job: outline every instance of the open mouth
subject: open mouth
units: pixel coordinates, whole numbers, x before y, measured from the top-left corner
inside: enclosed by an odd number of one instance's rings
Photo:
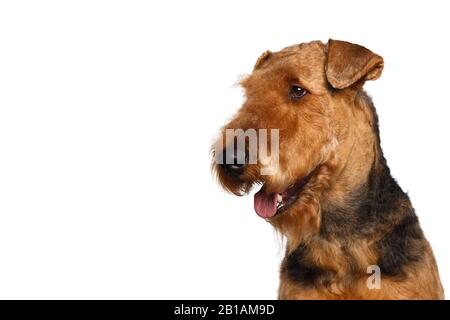
[[[301,179],[291,186],[282,192],[278,193],[266,194],[265,189],[265,185],[263,185],[259,191],[254,195],[254,207],[257,214],[261,217],[267,219],[272,217],[285,211],[297,201],[300,195],[303,188],[309,181],[313,173],[310,173],[309,175]]]

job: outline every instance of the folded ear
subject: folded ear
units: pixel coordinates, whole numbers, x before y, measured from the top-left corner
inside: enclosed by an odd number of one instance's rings
[[[382,57],[374,53],[362,46],[343,41],[334,40],[330,39],[328,42],[327,60],[325,68],[327,80],[335,89],[342,89],[350,86],[355,83],[360,81],[363,83],[367,80],[374,80],[379,78],[383,69],[384,63]]]

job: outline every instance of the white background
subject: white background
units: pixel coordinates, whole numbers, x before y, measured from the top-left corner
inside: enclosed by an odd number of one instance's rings
[[[220,126],[236,111],[242,101],[242,92],[235,84],[241,75],[250,72],[258,56],[267,49],[276,51],[286,46],[312,40],[342,39],[361,44],[384,57],[385,69],[381,79],[366,85],[379,111],[383,147],[394,176],[409,194],[418,213],[423,228],[435,251],[444,285],[450,291],[449,222],[449,100],[450,48],[448,37],[450,22],[447,1],[299,1],[285,2],[203,1],[7,1],[0,3],[0,298],[268,298],[276,298],[279,264],[283,251],[271,227],[254,213],[252,196],[241,198],[225,194],[214,182],[209,171],[209,147]]]

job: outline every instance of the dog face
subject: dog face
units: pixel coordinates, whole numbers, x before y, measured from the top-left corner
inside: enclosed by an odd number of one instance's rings
[[[213,169],[218,177],[219,183],[227,190],[238,195],[248,192],[254,184],[262,184],[261,190],[255,194],[255,212],[278,226],[295,221],[303,208],[317,205],[320,192],[332,177],[332,172],[338,165],[340,144],[345,145],[346,134],[351,110],[349,104],[365,80],[375,79],[380,76],[383,65],[383,59],[363,47],[345,42],[330,40],[327,45],[317,41],[309,43],[292,46],[275,53],[267,51],[257,60],[253,72],[241,82],[246,94],[246,101],[230,122],[223,127],[221,136],[215,145],[216,159],[223,159],[222,163],[213,163]],[[250,148],[250,143],[238,148],[235,137],[230,141],[225,132],[239,129],[243,131],[266,129],[269,133],[273,128],[278,130],[278,147],[275,151],[272,135],[267,137],[268,157],[264,158],[260,151],[261,145],[257,146],[257,161],[249,162],[249,153],[254,152],[254,146]],[[269,166],[275,169],[269,174],[262,174],[262,170]],[[239,154],[246,160],[242,163],[236,162]],[[231,162],[226,159],[230,152],[234,154]]]

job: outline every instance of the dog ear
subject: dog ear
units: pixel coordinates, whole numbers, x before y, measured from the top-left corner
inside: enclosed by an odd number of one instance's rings
[[[268,50],[267,50],[258,58],[256,62],[253,70],[255,70],[260,67],[261,67],[263,63],[269,59],[272,56],[272,52]]]
[[[382,57],[374,53],[362,46],[343,41],[334,40],[330,39],[328,42],[327,60],[325,68],[327,80],[335,89],[342,89],[350,86],[355,83],[360,81],[362,84],[367,80],[375,80],[379,78],[383,69],[384,63]]]

